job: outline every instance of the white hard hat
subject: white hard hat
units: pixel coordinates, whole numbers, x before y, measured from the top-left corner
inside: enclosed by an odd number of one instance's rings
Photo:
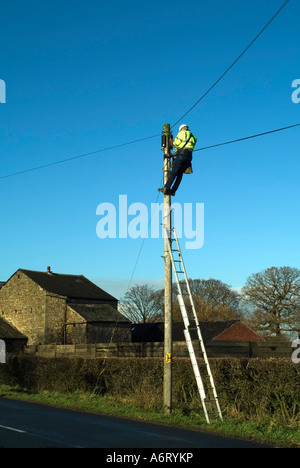
[[[188,127],[188,125],[184,124],[179,127],[179,131],[180,131],[185,127],[189,128]]]

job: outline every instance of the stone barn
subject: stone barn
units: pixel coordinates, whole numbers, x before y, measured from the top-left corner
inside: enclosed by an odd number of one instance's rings
[[[113,341],[131,341],[131,322],[118,311],[118,300],[106,292],[82,275],[74,275],[53,273],[49,266],[46,272],[19,269],[0,289],[0,318],[6,322],[28,339],[28,345],[108,342]]]

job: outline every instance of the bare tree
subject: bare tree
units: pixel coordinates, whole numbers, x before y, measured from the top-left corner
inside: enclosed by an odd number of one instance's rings
[[[261,272],[250,276],[242,290],[243,299],[255,309],[250,315],[251,324],[257,331],[264,332],[266,335],[280,337],[286,332],[299,332],[300,328],[300,270],[289,267],[282,267],[280,268],[272,267]]]
[[[143,323],[159,321],[161,320],[161,308],[160,304],[158,300],[157,292],[151,287],[145,284],[140,286],[136,285],[131,288],[120,301],[119,309],[121,313],[134,323]]]
[[[202,280],[197,279],[192,281],[191,282],[191,288],[194,298],[195,307],[200,320],[211,320],[215,321],[220,320],[232,320],[241,318],[240,301],[239,294],[228,285],[219,280],[214,279]]]
[[[204,280],[198,279],[189,279],[189,284],[198,318],[202,321],[208,321],[229,320],[240,319],[242,315],[240,308],[240,298],[238,293],[230,288],[227,284],[215,279]],[[179,306],[175,301],[173,308],[173,316],[175,321],[179,321],[182,320]],[[186,287],[184,283],[182,283],[183,292],[185,292]]]

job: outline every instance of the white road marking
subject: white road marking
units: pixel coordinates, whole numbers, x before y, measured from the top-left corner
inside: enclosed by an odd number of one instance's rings
[[[26,433],[26,431],[21,430],[14,428],[6,426],[0,425],[0,428],[8,430],[15,432],[22,433]]]
[[[54,439],[51,437],[41,435],[14,428],[8,426],[0,425],[0,429],[3,429],[18,433],[25,434],[31,437],[37,438],[40,439],[47,440],[48,442],[52,442],[57,443],[61,445],[63,445],[63,444],[71,448],[83,448],[80,446],[72,445],[68,443],[65,443],[60,440]]]

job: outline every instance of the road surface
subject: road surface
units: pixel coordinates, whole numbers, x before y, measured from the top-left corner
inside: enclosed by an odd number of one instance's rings
[[[256,443],[192,430],[188,430],[162,425],[149,423],[123,418],[107,416],[62,409],[49,406],[5,399],[0,398],[0,448],[102,448],[109,449],[113,448],[126,449],[134,448],[139,449],[184,449],[182,453],[186,453],[188,449],[207,448],[257,448],[265,446]],[[111,450],[110,452],[116,456],[117,452]]]

